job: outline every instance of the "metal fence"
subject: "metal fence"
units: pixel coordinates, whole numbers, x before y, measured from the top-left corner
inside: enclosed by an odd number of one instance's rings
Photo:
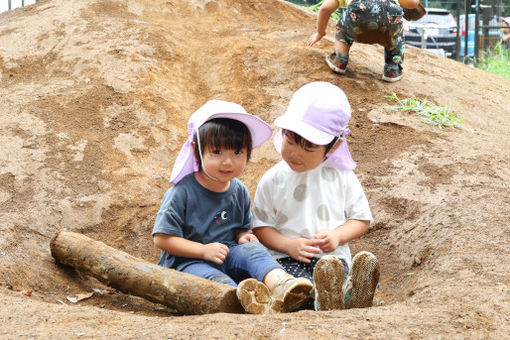
[[[506,3],[502,0],[457,0],[456,20],[458,24],[457,35],[457,60],[464,60],[468,59],[475,61],[481,57],[483,51],[495,46],[500,40],[501,35],[500,30],[502,28],[500,18],[506,16],[510,16],[510,9]]]
[[[16,4],[18,4],[22,7],[38,2],[40,0],[32,0],[34,1],[27,0],[15,1],[11,0],[7,0],[7,10],[12,10],[13,8],[20,7]]]

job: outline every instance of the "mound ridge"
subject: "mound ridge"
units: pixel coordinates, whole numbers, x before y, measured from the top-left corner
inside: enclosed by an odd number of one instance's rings
[[[403,80],[390,85],[382,81],[383,49],[378,46],[354,44],[348,71],[343,77],[329,71],[323,56],[332,50],[333,27],[314,49],[304,46],[315,25],[315,14],[283,1],[182,0],[178,1],[44,0],[31,6],[0,14],[0,294],[7,307],[0,310],[4,338],[31,336],[38,338],[84,335],[96,338],[166,337],[177,333],[183,338],[212,338],[232,334],[248,338],[299,337],[325,339],[341,337],[382,338],[415,338],[442,337],[505,338],[509,332],[510,298],[509,237],[510,225],[509,174],[510,81],[412,47],[406,50]],[[68,304],[66,298],[101,286],[97,281],[56,265],[49,252],[49,239],[62,229],[78,232],[154,263],[159,255],[150,238],[153,222],[168,181],[173,161],[186,137],[186,121],[194,110],[212,98],[234,101],[270,123],[283,112],[293,92],[308,81],[330,81],[345,90],[353,109],[348,142],[376,221],[368,234],[350,245],[353,251],[370,250],[381,260],[381,286],[376,296],[384,304],[368,309],[318,313],[310,311],[270,316],[231,315],[179,316],[164,308],[127,295],[95,296],[76,305]],[[465,118],[459,128],[436,129],[410,114],[389,110],[392,92],[403,98],[427,98],[440,106],[452,105],[456,114]],[[279,159],[270,142],[256,150],[242,179],[253,195],[260,176]],[[20,293],[32,289],[31,297]]]

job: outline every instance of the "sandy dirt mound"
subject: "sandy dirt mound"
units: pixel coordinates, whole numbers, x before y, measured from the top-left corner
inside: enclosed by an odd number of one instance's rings
[[[231,338],[282,339],[305,338],[509,338],[510,330],[510,194],[510,132],[510,81],[416,49],[407,48],[403,81],[392,84],[382,82],[383,49],[377,46],[354,44],[348,71],[343,77],[333,74],[324,63],[324,55],[332,50],[332,26],[328,37],[311,49],[303,44],[315,27],[315,15],[284,1],[189,0],[185,1],[42,0],[35,5],[0,14],[0,266],[0,338]],[[305,311],[269,316],[222,314],[183,317],[166,307],[120,293],[100,294],[106,287],[94,279],[56,265],[49,251],[49,240],[61,229],[79,232],[155,264],[159,256],[149,235],[176,155],[185,139],[188,115],[210,98],[234,101],[270,123],[283,112],[294,90],[313,80],[329,81],[341,87],[347,94],[354,109],[348,141],[376,221],[371,231],[350,245],[354,252],[363,249],[374,252],[381,261],[381,285],[376,295],[378,307],[330,312]],[[392,92],[403,98],[426,98],[441,106],[452,106],[456,114],[465,118],[460,127],[440,130],[412,114],[387,109]],[[242,179],[253,194],[261,174],[279,159],[270,142],[257,150]],[[67,299],[96,290],[93,296],[74,304]]]

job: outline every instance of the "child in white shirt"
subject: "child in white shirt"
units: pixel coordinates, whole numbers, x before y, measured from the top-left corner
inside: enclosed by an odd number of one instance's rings
[[[271,250],[272,254],[288,273],[297,277],[304,277],[315,281],[315,310],[324,310],[371,306],[374,293],[379,277],[378,261],[373,254],[366,252],[356,255],[352,263],[348,242],[359,237],[367,231],[373,219],[362,187],[353,171],[356,165],[350,155],[345,138],[350,117],[350,106],[346,96],[340,88],[327,82],[312,82],[296,91],[284,115],[276,119],[275,125],[283,129],[275,136],[274,145],[284,159],[264,174],[256,190],[253,213],[253,232],[263,244]]]

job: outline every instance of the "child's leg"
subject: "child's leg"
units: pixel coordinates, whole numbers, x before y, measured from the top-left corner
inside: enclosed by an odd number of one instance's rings
[[[250,242],[230,248],[230,252],[227,258],[228,262],[228,273],[234,277],[239,277],[240,274],[247,273],[258,281],[262,281],[265,286],[272,292],[273,301],[269,303],[271,306],[267,312],[273,312],[281,306],[281,312],[288,312],[298,309],[310,299],[309,293],[312,288],[311,281],[301,278],[298,279],[286,273],[280,265],[276,263],[265,247],[261,244],[257,242]],[[241,282],[238,288],[238,296],[244,307],[244,302],[253,303],[258,303],[266,298],[256,299],[257,292],[263,292],[262,288],[254,283],[252,278]]]
[[[335,48],[335,52],[340,55],[349,55],[349,53],[351,45],[347,44],[346,42],[335,39],[335,43],[334,44]]]
[[[268,314],[280,312],[282,303],[281,301],[276,301],[271,297],[271,292],[266,284],[262,282],[269,272],[274,271],[283,271],[280,266],[276,263],[263,245],[257,242],[249,242],[244,244],[229,248],[229,253],[224,263],[227,272],[238,281],[242,281],[238,285],[236,293],[239,300],[245,311],[251,314]]]
[[[402,70],[402,61],[403,63],[405,44],[404,46],[403,41],[400,45],[395,48],[391,49],[389,48],[385,48],[385,62],[382,79],[389,82],[394,82],[399,80],[403,77]]]
[[[310,280],[302,277],[297,278],[287,273],[282,269],[274,269],[268,273],[264,279],[264,283],[271,289],[272,297],[277,301],[281,301],[281,305],[280,312],[291,312],[296,311],[307,305],[311,300],[311,294],[313,287],[313,285]]]
[[[405,47],[403,35],[403,29],[397,27],[392,30],[390,30],[390,34],[394,34],[394,38],[392,39],[391,43],[392,44],[385,48],[385,64],[392,66],[401,66],[404,60],[404,55]],[[397,33],[393,32],[397,31]]]
[[[265,284],[252,278],[248,278],[240,282],[236,290],[236,294],[240,303],[246,311],[251,314],[268,314],[281,312],[281,301],[276,302],[272,299],[270,290],[268,288]]]
[[[289,312],[304,308],[308,309],[313,308],[312,301],[313,286],[311,282],[313,279],[312,275],[314,266],[318,259],[312,258],[310,263],[304,263],[287,257],[277,260],[279,264],[283,266],[284,272],[275,269],[266,275],[265,282],[271,289],[273,293],[273,297],[276,297],[282,301],[282,312]]]
[[[366,251],[362,251],[355,255],[352,261],[352,268],[344,285],[344,300],[345,308],[358,308],[371,307],[373,303],[373,299],[379,279],[380,273],[378,261],[374,254]]]
[[[385,63],[384,67],[383,80],[390,82],[394,82],[402,78],[402,64],[404,60],[404,56],[405,46],[402,36],[396,36],[391,46],[385,48]]]
[[[389,43],[385,47],[385,63],[383,76],[383,80],[391,82],[397,81],[402,78],[402,64],[404,60],[404,52],[405,48],[402,22],[403,18],[403,11],[401,7],[390,2],[386,4],[385,10],[387,13],[387,23],[388,27],[386,33],[389,38]]]
[[[318,261],[314,269],[314,281],[315,285],[314,290],[314,310],[327,310],[344,309],[343,296],[343,283],[348,271],[348,267],[344,261],[333,255],[325,255]]]
[[[181,271],[201,277],[206,279],[225,284],[237,287],[237,285],[235,281],[221,270],[221,269],[214,267],[207,263],[203,262],[196,262],[198,263],[193,263],[187,266],[183,269]]]
[[[264,246],[258,242],[249,242],[229,248],[229,253],[224,263],[225,272],[236,281],[239,282],[250,277],[262,282],[269,272],[275,269],[279,269],[283,271],[282,267],[275,261]]]
[[[345,73],[349,58],[349,51],[352,44],[354,40],[346,33],[350,28],[346,24],[347,17],[342,17],[337,23],[337,32],[335,36],[335,53],[326,56],[326,61],[329,67],[336,73],[341,74]]]

